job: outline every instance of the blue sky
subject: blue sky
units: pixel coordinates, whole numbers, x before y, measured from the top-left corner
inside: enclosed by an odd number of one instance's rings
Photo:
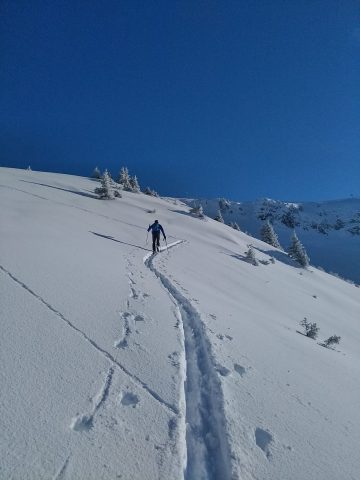
[[[360,3],[352,0],[249,1],[161,1],[37,1],[1,0],[0,12],[0,165],[23,168],[30,164],[33,169],[87,175],[97,166],[107,168],[115,175],[123,164],[138,175],[142,187],[148,185],[164,195],[214,197],[221,196],[241,200],[269,197],[287,200],[317,200],[360,196],[360,86]]]

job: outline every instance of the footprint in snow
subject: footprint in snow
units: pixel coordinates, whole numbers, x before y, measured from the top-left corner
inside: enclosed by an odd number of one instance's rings
[[[245,375],[246,373],[246,369],[240,365],[238,364],[234,364],[234,369],[241,377]]]
[[[176,351],[175,351],[168,355],[169,360],[170,358],[171,364],[175,367],[179,367],[180,365],[180,357],[178,352]]]
[[[125,406],[130,406],[134,408],[136,408],[137,405],[140,401],[139,397],[137,395],[130,392],[124,392],[121,399],[121,404]]]
[[[217,338],[221,340],[224,340],[225,338],[229,340],[230,341],[234,340],[233,339],[233,337],[229,335],[225,334],[225,335],[220,333],[216,335]]]
[[[273,441],[273,437],[268,431],[264,430],[261,428],[257,427],[255,431],[255,438],[256,444],[264,453],[269,460],[271,456],[270,446]]]
[[[130,296],[129,294],[130,298],[136,299],[134,300],[138,299],[139,296],[133,287],[131,285],[130,290]]]
[[[78,432],[86,431],[90,430],[93,426],[93,416],[84,414],[85,415],[79,415],[72,420],[71,427],[74,431],[80,431]]]
[[[232,372],[229,369],[223,366],[219,365],[217,365],[216,368],[217,372],[222,376],[227,376]]]
[[[134,320],[134,316],[131,313],[127,312],[123,312],[122,314],[121,312],[121,317],[124,321],[123,331],[123,335],[121,339],[115,341],[114,346],[116,348],[123,349],[128,347],[128,342],[130,334],[131,336],[132,330],[129,322]]]

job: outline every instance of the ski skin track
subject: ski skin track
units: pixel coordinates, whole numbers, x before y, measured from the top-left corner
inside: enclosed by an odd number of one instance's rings
[[[144,256],[144,264],[154,273],[168,293],[176,308],[176,314],[183,332],[184,356],[184,372],[183,401],[185,426],[183,426],[184,444],[184,480],[231,480],[232,476],[231,459],[231,453],[227,435],[221,384],[213,360],[210,343],[206,336],[204,325],[198,312],[192,305],[169,280],[166,276],[157,270],[153,263],[156,257],[151,253]],[[184,242],[184,240],[180,240],[161,248],[160,253]]]

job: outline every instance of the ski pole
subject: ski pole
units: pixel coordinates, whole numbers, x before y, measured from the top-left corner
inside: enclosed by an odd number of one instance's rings
[[[148,236],[149,232],[147,232],[146,241],[146,246],[148,242]]]

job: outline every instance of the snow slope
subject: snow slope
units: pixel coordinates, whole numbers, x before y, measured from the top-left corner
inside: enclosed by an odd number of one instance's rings
[[[112,201],[97,200],[92,192],[97,183],[87,178],[0,168],[0,343],[0,479],[117,479],[305,479],[357,479],[360,466],[359,399],[360,289],[314,268],[300,270],[280,251],[210,219],[200,220],[188,215],[188,208],[178,202],[124,192],[123,198]],[[303,317],[320,325],[319,342],[334,333],[343,337],[336,351],[324,348],[314,341],[296,332]],[[170,248],[153,257],[146,242],[146,227],[157,216],[165,229]],[[261,263],[256,267],[244,262],[244,253],[250,240]],[[265,263],[272,255],[276,263]]]
[[[252,202],[234,202],[222,199],[181,199],[190,206],[202,204],[205,214],[213,218],[218,214],[220,200],[222,215],[226,224],[236,221],[242,230],[248,232],[255,237],[260,238],[260,229],[264,222],[268,219],[272,222],[282,245],[286,250],[289,245],[293,227],[297,231],[298,237],[305,246],[313,264],[324,268],[329,272],[334,272],[348,279],[360,284],[360,198],[348,198],[350,199],[319,202],[290,203],[268,199],[262,199]]]

